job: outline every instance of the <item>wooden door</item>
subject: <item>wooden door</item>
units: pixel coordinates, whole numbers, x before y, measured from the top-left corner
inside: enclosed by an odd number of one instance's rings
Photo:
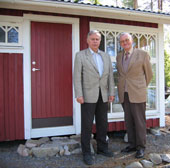
[[[73,125],[73,109],[72,76],[72,25],[70,24],[51,23],[37,22],[31,22],[31,70],[32,100],[32,128],[36,128],[53,127]]]

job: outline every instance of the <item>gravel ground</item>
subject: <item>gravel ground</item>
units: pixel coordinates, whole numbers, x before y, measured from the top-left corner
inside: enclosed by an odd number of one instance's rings
[[[16,152],[19,145],[20,144],[25,144],[25,141],[11,141],[9,142],[0,142],[0,168],[83,168],[88,167],[90,166],[86,166],[83,162],[82,157],[80,154],[67,156],[57,157],[42,158],[30,157],[23,157],[21,156]],[[111,132],[113,133],[109,133],[109,147],[115,154],[114,158],[108,158],[101,155],[94,155],[95,163],[94,165],[89,167],[99,168],[109,167],[112,168],[116,166],[120,166],[121,165],[123,167],[134,161],[141,160],[139,159],[135,159],[135,152],[127,155],[120,153],[120,150],[127,146],[123,139],[124,135],[124,132]],[[170,154],[170,115],[166,115],[166,126],[165,128],[161,128],[161,134],[160,136],[156,136],[149,133],[149,131],[148,130],[147,137],[147,143],[145,153],[145,159],[148,159],[148,154],[151,153],[158,153],[162,154],[163,153]]]

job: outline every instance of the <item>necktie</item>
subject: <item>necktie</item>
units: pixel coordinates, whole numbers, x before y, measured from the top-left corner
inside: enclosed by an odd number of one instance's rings
[[[126,52],[125,55],[125,61],[127,61],[129,57],[129,52]]]

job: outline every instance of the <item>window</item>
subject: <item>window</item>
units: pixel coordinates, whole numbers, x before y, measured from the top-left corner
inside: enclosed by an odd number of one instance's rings
[[[157,108],[157,84],[156,80],[157,74],[156,76],[157,70],[156,53],[156,49],[157,33],[153,33],[153,31],[147,31],[152,29],[148,28],[145,32],[139,27],[139,31],[137,27],[134,28],[133,29],[131,25],[128,31],[128,26],[126,26],[109,24],[109,25],[102,23],[91,23],[91,29],[95,29],[99,30],[102,36],[101,45],[100,44],[100,49],[106,52],[110,55],[112,63],[114,76],[115,88],[115,101],[112,103],[110,103],[110,107],[109,114],[120,112],[124,112],[123,111],[121,104],[119,104],[118,93],[117,89],[118,77],[116,65],[116,59],[117,53],[119,53],[122,49],[119,43],[119,36],[122,32],[126,32],[130,33],[133,37],[134,40],[133,45],[136,48],[140,48],[147,51],[150,54],[153,73],[153,77],[151,82],[149,85],[147,92],[147,97],[148,97],[146,105],[147,110],[152,111],[156,110]]]
[[[21,25],[19,24],[13,24],[0,22],[0,46],[21,46]]]

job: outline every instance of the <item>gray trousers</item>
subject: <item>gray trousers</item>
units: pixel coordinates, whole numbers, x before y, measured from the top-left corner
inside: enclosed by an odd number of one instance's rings
[[[131,147],[136,147],[136,149],[140,149],[143,148],[144,150],[146,143],[146,118],[145,114],[146,106],[146,102],[140,103],[132,103],[129,101],[129,97],[127,92],[125,92],[124,97],[124,101],[122,104],[125,114],[125,121],[128,137],[128,141]]]

